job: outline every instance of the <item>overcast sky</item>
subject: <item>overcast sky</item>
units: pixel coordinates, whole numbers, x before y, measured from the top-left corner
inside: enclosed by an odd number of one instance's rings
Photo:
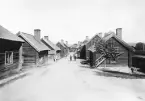
[[[80,40],[81,41],[86,37],[84,36],[89,36],[90,38],[94,35],[99,32],[107,32],[111,30],[113,30],[113,31],[117,28],[123,28],[123,39],[127,42],[133,42],[144,41],[145,43],[145,0],[0,0],[0,24],[4,27],[11,31],[11,32],[16,33],[19,31],[27,32],[28,33],[33,34],[33,29],[37,28],[41,29],[41,36],[48,35],[50,39],[54,42],[60,41],[62,39],[66,40],[70,43],[74,43]]]

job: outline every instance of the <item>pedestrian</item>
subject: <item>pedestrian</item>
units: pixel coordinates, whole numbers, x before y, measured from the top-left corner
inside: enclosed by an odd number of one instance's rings
[[[72,56],[70,54],[70,61],[72,61]]]
[[[56,55],[53,56],[54,62],[56,61],[55,56]]]
[[[133,67],[130,68],[131,70],[132,75],[134,72],[134,68]]]
[[[76,61],[76,57],[74,53],[74,61]]]

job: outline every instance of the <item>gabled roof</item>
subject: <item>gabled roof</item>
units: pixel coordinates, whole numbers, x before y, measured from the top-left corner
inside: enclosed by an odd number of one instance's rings
[[[103,39],[105,42],[109,40],[110,38],[114,38],[116,40],[122,45],[128,49],[132,51],[134,51],[134,48],[132,47],[124,41],[116,36],[114,33],[110,33],[110,34],[104,37],[103,38]]]
[[[30,44],[35,50],[39,52],[42,51],[47,50],[51,50],[42,42],[41,41],[41,40],[34,39],[36,38],[34,36],[23,32],[19,32],[17,35]]]
[[[79,46],[76,44],[74,44],[69,47],[73,48],[77,48]]]
[[[87,50],[94,52],[96,51],[95,45],[93,45]]]
[[[88,43],[97,36],[101,38],[98,34],[98,33],[94,35],[86,44]]]
[[[10,40],[13,41],[24,42],[22,39],[17,36],[6,29],[0,25],[0,39]]]
[[[69,46],[67,44],[63,43],[65,46],[66,47],[68,48]]]
[[[57,42],[60,44],[65,48],[68,48],[61,42]]]
[[[62,50],[54,44],[49,40],[47,40],[43,38],[41,39],[43,43],[44,41],[48,46],[52,48],[52,50]]]

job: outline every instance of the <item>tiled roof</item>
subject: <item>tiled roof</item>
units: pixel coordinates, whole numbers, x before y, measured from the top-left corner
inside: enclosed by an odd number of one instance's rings
[[[32,35],[25,33],[21,32],[20,31],[17,35],[23,39],[27,42],[35,49],[39,52],[42,51],[47,50],[51,50],[42,42],[41,41],[41,40],[34,39],[36,38]]]
[[[60,50],[60,48],[58,47],[49,40],[47,40],[43,38],[44,39],[40,39],[48,45],[48,46],[52,48],[52,50]]]
[[[0,26],[0,39],[2,39],[14,41],[25,42],[23,40],[16,35],[12,33],[6,29],[4,27]]]

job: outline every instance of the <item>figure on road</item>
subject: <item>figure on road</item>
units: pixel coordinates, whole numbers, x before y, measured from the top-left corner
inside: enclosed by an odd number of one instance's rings
[[[72,61],[72,56],[70,54],[70,61]]]
[[[74,61],[76,61],[76,55],[74,53],[73,58],[74,56]]]

